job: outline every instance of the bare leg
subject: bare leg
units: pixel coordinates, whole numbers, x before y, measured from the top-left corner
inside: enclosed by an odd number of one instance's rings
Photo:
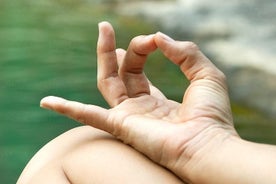
[[[42,148],[32,159],[26,167],[18,180],[18,184],[33,183],[60,183],[67,183],[82,184],[95,183],[100,184],[104,183],[108,184],[113,183],[137,183],[141,184],[142,183],[177,184],[184,183],[169,171],[151,161],[146,157],[132,148],[118,141],[108,134],[88,126],[83,126],[71,130],[63,134],[52,141]]]

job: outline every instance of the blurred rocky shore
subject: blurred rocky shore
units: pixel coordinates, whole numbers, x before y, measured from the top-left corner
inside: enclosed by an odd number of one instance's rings
[[[242,1],[238,0],[227,1],[213,0],[195,0],[147,1],[129,1],[119,0],[117,8],[118,13],[125,15],[139,16],[151,23],[159,25],[161,30],[166,33],[177,39],[184,40],[189,40],[197,43],[200,47],[208,56],[215,63],[226,73],[229,85],[231,98],[234,100],[260,110],[276,118],[276,19],[276,1],[272,0],[246,0]]]

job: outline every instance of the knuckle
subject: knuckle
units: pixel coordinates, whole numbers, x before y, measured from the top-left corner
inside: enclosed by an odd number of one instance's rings
[[[109,78],[101,78],[97,80],[97,88],[101,91],[103,91],[107,88],[112,84],[112,79],[114,78],[110,77],[107,77]]]
[[[216,68],[216,70],[214,72],[214,76],[220,81],[225,82],[226,80],[226,76],[220,69]]]
[[[211,79],[221,85],[226,87],[227,83],[227,78],[225,74],[220,70],[216,68],[217,69],[213,70],[211,76],[210,74]]]
[[[87,112],[87,106],[85,105],[79,105],[79,110],[77,114],[76,112],[76,118],[75,116],[76,121],[80,122],[84,124],[87,124],[87,118],[86,120]]]
[[[191,42],[187,41],[189,42],[184,42],[184,48],[186,55],[191,56],[196,54],[199,50],[199,49],[198,45],[193,42]]]
[[[98,90],[101,91],[103,88],[103,83],[102,82],[98,80],[97,85]]]
[[[226,81],[227,79],[226,75],[220,70],[218,70],[218,78],[222,81]]]
[[[142,36],[137,36],[133,38],[132,38],[129,45],[132,47],[134,47],[138,44],[136,43],[139,43],[140,39],[141,41]]]
[[[142,38],[142,36],[137,36],[135,37],[131,40],[131,41],[129,45],[129,49],[131,49],[133,53],[134,52],[136,54],[140,54],[138,55],[142,54],[141,50],[143,49],[139,47],[139,44]]]
[[[179,51],[180,53],[175,56],[177,58],[179,59],[175,59],[178,65],[182,65],[186,60],[195,58],[195,56],[196,58],[199,52],[199,47],[193,42],[187,41],[185,42],[181,42],[180,46],[178,47],[180,48]]]
[[[191,50],[198,50],[199,48],[197,44],[193,42],[189,41],[185,41],[187,42],[184,42],[186,46],[186,49]]]
[[[218,78],[222,85],[226,87],[227,89],[227,78],[225,74],[221,71],[219,71],[219,73]]]

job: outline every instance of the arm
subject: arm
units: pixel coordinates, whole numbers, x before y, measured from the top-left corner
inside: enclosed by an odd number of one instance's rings
[[[276,155],[275,147],[246,142],[241,139],[234,129],[224,74],[215,67],[200,51],[195,44],[188,42],[182,42],[176,41],[161,33],[153,35],[136,37],[131,42],[127,51],[116,49],[114,32],[110,24],[102,22],[99,26],[98,55],[98,86],[105,99],[110,104],[111,110],[92,105],[87,105],[55,97],[46,97],[41,102],[41,106],[55,111],[81,122],[108,132],[132,147],[148,156],[153,161],[169,169],[185,181],[192,183],[275,183],[276,177],[273,173],[275,171]],[[192,82],[184,94],[182,104],[167,99],[158,89],[150,84],[143,71],[147,56],[158,48],[166,57],[179,66],[182,72]]]
[[[272,184],[276,182],[275,172],[276,166],[276,147],[271,145],[260,144],[246,141],[241,139],[237,137],[231,137],[223,141],[222,143],[220,139],[213,142],[209,142],[210,146],[206,146],[205,150],[198,154],[194,156],[194,161],[189,164],[190,167],[193,167],[193,165],[197,165],[197,170],[190,174],[190,182],[195,183],[206,184],[204,183],[217,184],[221,183],[226,184],[250,184],[257,184],[261,183]],[[180,169],[179,173],[184,173],[184,171]]]

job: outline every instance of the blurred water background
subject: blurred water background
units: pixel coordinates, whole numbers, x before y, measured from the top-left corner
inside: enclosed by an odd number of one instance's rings
[[[117,13],[122,6],[120,1],[88,0],[1,0],[0,5],[0,127],[0,183],[15,183],[20,173],[34,153],[46,143],[61,133],[73,127],[79,126],[80,124],[56,114],[39,108],[39,102],[42,97],[49,95],[55,95],[82,102],[108,107],[96,88],[96,43],[98,32],[97,25],[99,21],[106,20],[112,23],[117,33],[117,46],[126,48],[131,38],[137,35],[153,33],[157,31],[167,31],[160,22],[148,21],[144,16]],[[276,144],[276,119],[259,109],[233,98],[232,102],[235,124],[242,137],[249,140]],[[154,84],[163,90],[169,98],[180,101],[188,83],[176,66],[170,63],[157,52],[150,57],[146,67],[146,72]],[[180,38],[181,30],[169,31],[171,35]],[[192,38],[183,31],[183,38]],[[129,0],[122,5],[126,6]],[[215,60],[215,56],[209,55]],[[228,71],[230,78],[232,73]]]

